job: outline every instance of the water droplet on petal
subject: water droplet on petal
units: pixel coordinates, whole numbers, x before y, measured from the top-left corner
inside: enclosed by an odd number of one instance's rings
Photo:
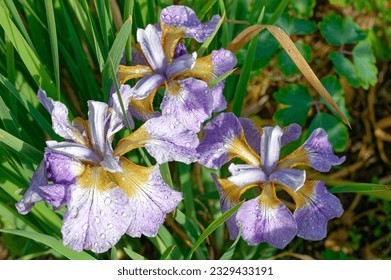
[[[105,239],[106,238],[105,234],[102,233],[100,236],[100,238]]]
[[[95,222],[98,223],[100,222],[100,219],[97,217],[95,217]]]
[[[117,214],[118,212],[119,211],[115,209],[113,210],[114,214]]]
[[[111,223],[107,225],[107,228],[111,229],[112,227],[113,229],[113,223],[112,225]]]
[[[105,215],[105,211],[103,210],[101,210],[100,213],[101,216],[104,216]]]
[[[126,212],[122,212],[121,216],[124,217],[128,216],[127,215],[127,213]]]
[[[88,225],[89,224],[85,223],[82,228],[83,230],[87,230],[88,226]]]
[[[168,197],[166,194],[164,197],[167,201]]]
[[[170,129],[174,129],[176,127],[172,124],[169,125]]]
[[[188,142],[186,142],[185,145],[188,149],[190,147],[190,143]]]
[[[111,199],[107,197],[104,202],[106,204],[104,205],[109,205],[111,203]]]
[[[97,247],[98,245],[98,243],[94,243],[94,246]]]

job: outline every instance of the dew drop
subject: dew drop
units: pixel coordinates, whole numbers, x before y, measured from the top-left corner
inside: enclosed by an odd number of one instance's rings
[[[166,112],[168,114],[172,113],[171,112],[171,109],[167,109]]]
[[[128,216],[127,215],[127,213],[126,212],[122,212],[121,216],[124,217]]]
[[[166,194],[164,197],[167,201],[168,197]]]
[[[107,197],[104,202],[106,204],[104,205],[109,205],[111,203],[111,199]]]
[[[100,219],[97,217],[95,217],[95,222],[98,223],[100,222]]]
[[[118,213],[118,210],[114,209],[113,213],[114,211],[114,214],[116,214]]]
[[[100,236],[100,238],[105,239],[106,238],[105,234],[102,233]]]
[[[97,247],[98,247],[98,243],[94,243],[94,246]]]
[[[101,210],[100,213],[101,216],[104,216],[105,215],[105,211],[103,210]]]
[[[176,127],[172,124],[169,125],[170,129],[174,129]]]
[[[82,228],[83,230],[87,230],[88,226],[88,225],[89,224],[85,223]]]
[[[188,142],[186,142],[185,145],[188,149],[190,147],[190,143]]]
[[[72,208],[70,212],[70,216],[73,218],[76,218],[78,214],[78,212],[77,208]]]
[[[108,230],[109,229],[113,228],[113,223],[112,225],[111,223],[107,225]]]

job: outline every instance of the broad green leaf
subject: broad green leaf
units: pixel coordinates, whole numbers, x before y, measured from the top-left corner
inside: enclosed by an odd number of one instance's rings
[[[309,92],[307,87],[303,85],[292,84],[287,87],[283,88],[273,94],[274,97],[280,105],[284,105],[283,108],[277,110],[274,115],[273,118],[277,123],[283,126],[286,126],[292,123],[297,123],[302,126],[305,122],[312,103],[312,98]]]
[[[239,241],[241,237],[242,229],[242,227],[240,227],[239,232],[234,242],[226,252],[221,256],[220,260],[231,260],[236,248],[236,246]]]
[[[25,237],[44,244],[71,260],[95,260],[95,258],[85,252],[77,252],[63,245],[62,241],[55,238],[51,236],[40,233],[21,230],[7,229],[0,229],[0,232],[12,234]]]
[[[316,2],[315,0],[295,0],[290,2],[293,9],[294,13],[300,16],[307,17],[312,17],[313,15],[313,10],[315,6]]]
[[[321,82],[330,94],[338,106],[348,119],[349,120],[351,120],[351,118],[345,104],[344,91],[341,85],[336,76],[325,76],[320,80]],[[320,98],[321,102],[327,106],[329,110],[330,110],[335,114],[336,114],[334,109],[321,97]]]
[[[328,139],[332,145],[335,152],[341,152],[345,151],[349,135],[347,126],[331,115],[326,113],[317,113],[309,126],[308,133],[309,136],[311,132],[320,127],[326,131],[328,135]]]
[[[16,228],[21,229],[28,231],[34,232],[38,232],[39,230],[35,225],[34,223],[29,220],[26,216],[21,215],[15,210],[4,203],[0,202],[0,217],[7,219],[9,222],[13,224]]]
[[[335,69],[335,70],[340,76],[345,77],[349,84],[353,85],[352,86],[358,88],[361,84],[361,79],[357,71],[358,71],[354,64],[347,58],[342,54],[339,52],[334,51],[330,52],[329,57],[332,61],[334,65]]]
[[[316,31],[316,24],[314,21],[310,21],[305,19],[303,19],[296,17],[292,17],[286,10],[281,16],[276,23],[276,25],[283,29],[287,34],[292,35],[301,35],[310,34]]]
[[[277,56],[277,63],[281,71],[287,76],[291,76],[300,73],[300,71],[297,67],[296,65],[283,48]],[[311,62],[312,58],[311,57],[312,48],[307,44],[299,43],[295,43],[296,46],[307,62]]]
[[[257,39],[257,43],[253,64],[253,70],[257,70],[262,68],[266,66],[270,61],[273,57],[277,51],[279,47],[279,43],[278,42],[271,33],[266,30],[260,32]],[[244,49],[240,50],[243,52],[243,57],[246,57],[247,53]]]
[[[319,23],[319,28],[322,35],[326,40],[329,43],[336,46],[340,46],[346,44],[350,44],[355,43],[365,38],[365,34],[356,23],[355,24],[351,17],[346,16],[342,17],[334,13],[331,13],[324,17],[323,21]]]
[[[233,215],[241,206],[244,202],[242,201],[230,209],[220,216],[209,225],[199,238],[193,245],[193,246],[186,259],[190,260],[193,254],[201,243],[214,231]]]
[[[361,85],[364,89],[368,89],[370,85],[375,85],[378,80],[377,76],[378,72],[376,65],[376,59],[370,44],[368,40],[363,40],[356,45],[353,50],[353,60],[356,67],[360,75],[361,81]]]
[[[386,32],[384,32],[382,28],[377,26],[375,26],[369,31],[368,35],[368,39],[371,43],[375,56],[379,59],[385,61],[387,61],[391,59],[391,53],[389,50],[391,49],[390,44],[391,46],[391,37],[390,35],[388,40]]]

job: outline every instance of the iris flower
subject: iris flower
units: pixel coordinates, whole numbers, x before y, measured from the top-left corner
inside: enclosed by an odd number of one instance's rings
[[[180,121],[189,129],[198,132],[201,127],[201,123],[210,117],[213,111],[220,111],[226,108],[226,102],[222,93],[224,81],[220,82],[214,88],[209,88],[207,83],[222,75],[233,68],[236,64],[236,58],[234,54],[224,49],[213,51],[210,55],[198,58],[196,53],[187,54],[186,47],[179,41],[183,38],[192,38],[199,42],[203,42],[212,35],[220,19],[218,15],[213,16],[209,23],[202,24],[195,14],[190,8],[183,6],[169,6],[161,11],[160,20],[160,26],[149,25],[145,29],[138,29],[137,33],[138,49],[134,50],[133,60],[134,66],[126,66],[120,65],[118,75],[120,82],[124,83],[130,79],[140,78],[134,86],[135,93],[130,103],[136,112],[132,112],[135,116],[139,116],[143,120],[147,119],[154,115],[152,103],[157,90],[162,86],[166,88],[164,97],[161,106],[162,114],[173,116]]]
[[[264,127],[261,133],[250,119],[238,119],[233,113],[223,113],[204,127],[205,133],[203,140],[198,148],[200,155],[200,163],[208,167],[217,169],[233,158],[241,158],[246,164],[230,164],[229,169],[231,176],[226,179],[220,179],[213,173],[213,177],[219,192],[222,212],[226,211],[238,203],[242,194],[251,188],[255,188],[261,193],[256,197],[244,202],[237,212],[228,220],[227,224],[231,239],[235,239],[239,232],[239,228],[242,227],[242,236],[249,245],[256,245],[262,242],[266,242],[277,248],[284,248],[296,235],[307,240],[321,240],[327,235],[327,222],[334,217],[340,217],[343,212],[342,206],[337,198],[327,191],[324,182],[306,179],[306,172],[303,167],[312,168],[321,172],[328,172],[332,166],[341,164],[346,158],[340,158],[333,154],[332,147],[328,141],[326,132],[320,128],[315,130],[308,138],[303,145],[284,158],[280,158],[280,150],[286,144],[299,138],[301,131],[300,126],[293,124],[283,129],[277,126],[273,127]],[[292,197],[297,207],[293,213],[278,199],[276,192],[277,188],[284,190]]]
[[[47,141],[43,160],[34,173],[29,187],[22,199],[16,205],[20,214],[27,214],[36,202],[44,200],[56,209],[66,206],[66,211],[63,218],[62,233],[64,244],[77,251],[87,249],[99,253],[107,251],[126,233],[132,237],[155,236],[167,213],[173,211],[182,198],[181,193],[173,190],[163,181],[158,165],[146,167],[135,164],[122,155],[128,151],[138,147],[144,147],[160,163],[173,160],[188,162],[195,161],[197,156],[195,148],[198,144],[197,136],[179,123],[174,127],[168,128],[168,123],[176,123],[171,117],[162,117],[151,119],[133,133],[120,141],[114,150],[111,145],[114,134],[124,127],[124,118],[119,109],[118,98],[113,97],[111,108],[103,102],[88,101],[88,121],[77,117],[70,123],[68,119],[68,111],[65,105],[46,96],[45,92],[40,90],[37,97],[51,115],[54,131],[63,138],[63,142]],[[128,86],[123,86],[122,91],[128,102],[132,92]]]

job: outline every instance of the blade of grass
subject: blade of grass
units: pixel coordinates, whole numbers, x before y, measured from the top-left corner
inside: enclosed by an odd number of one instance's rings
[[[311,84],[324,99],[337,113],[345,123],[350,127],[350,123],[333,99],[321,83],[315,74],[293,42],[287,34],[280,28],[276,26],[268,25],[254,25],[247,28],[236,37],[226,48],[227,49],[235,53],[245,45],[248,41],[252,40],[261,31],[265,28],[276,38],[301,72]],[[240,111],[237,107],[236,111]],[[237,103],[241,102],[239,99]]]
[[[237,86],[235,91],[233,105],[232,112],[238,116],[240,116],[242,109],[245,97],[247,86],[249,80],[256,49],[257,43],[256,38],[252,38],[249,47],[241,72]],[[264,14],[264,8],[263,8],[260,15],[258,19],[258,24],[262,21]]]
[[[0,130],[0,142],[5,144],[7,146],[13,150],[19,154],[17,155],[19,155],[27,160],[37,164],[41,161],[43,157],[43,153],[32,146],[19,139],[16,137],[1,129]]]
[[[147,258],[135,252],[131,249],[124,247],[126,248],[123,248],[126,254],[133,260],[147,260]]]
[[[16,226],[16,228],[21,229],[32,232],[37,232],[41,231],[33,224],[35,223],[30,222],[26,217],[19,214],[13,209],[12,209],[6,205],[4,203],[0,202],[0,215],[1,217],[6,219],[10,222]]]
[[[18,129],[20,126],[17,121],[17,120],[5,103],[2,97],[0,95],[0,120],[1,120],[6,131],[10,132],[12,135],[16,135],[17,137],[21,138],[21,134]]]
[[[226,252],[221,256],[220,260],[231,260],[236,248],[236,246],[239,241],[241,237],[242,229],[242,227],[240,227],[239,232],[234,242]]]
[[[113,260],[118,260],[117,255],[117,250],[115,246],[113,246],[110,253],[110,259]]]
[[[0,16],[0,24],[4,30],[10,40],[23,61],[29,72],[39,87],[45,89],[49,97],[55,97],[57,90],[55,85],[51,79],[49,74],[43,66],[33,50],[29,45],[13,22],[8,17]],[[0,4],[0,14],[6,14],[4,9]]]
[[[134,0],[125,0],[124,6],[123,17],[125,19],[134,17],[133,16]],[[125,49],[126,61],[128,65],[131,65],[132,57],[132,50],[131,41],[130,37],[128,41],[127,41]]]
[[[176,247],[175,245],[172,245],[168,247],[165,252],[161,255],[160,260],[166,260],[170,259],[171,256],[170,256],[173,251]]]
[[[106,101],[109,95],[109,91],[112,83],[117,79],[110,69],[112,67],[115,69],[117,69],[124,52],[126,44],[130,37],[132,28],[132,19],[128,18],[125,22],[118,34],[111,48],[102,73],[103,83],[103,92]]]
[[[200,12],[198,14],[199,19],[202,21],[206,15],[212,7],[217,1],[218,0],[209,0],[211,1],[207,1]]]
[[[331,188],[328,190],[332,193],[361,193],[380,192],[387,191],[391,192],[391,185],[374,184],[368,183],[348,183],[340,185]]]
[[[31,239],[37,242],[43,243],[67,258],[71,260],[97,260],[86,252],[76,252],[69,248],[64,246],[61,241],[51,236],[39,233],[26,231],[22,230],[4,229],[0,229],[0,232],[12,234],[20,236]]]
[[[56,82],[57,94],[57,100],[60,100],[60,76],[59,63],[58,44],[56,26],[54,11],[53,4],[52,0],[45,0],[45,6],[47,18],[48,26],[49,36],[51,47],[53,65],[55,81]]]
[[[240,202],[232,208],[227,211],[210,224],[195,243],[194,242],[193,246],[186,259],[189,260],[191,259],[193,254],[195,251],[199,246],[214,230],[220,226],[227,220],[240,208],[243,203],[244,202]]]

